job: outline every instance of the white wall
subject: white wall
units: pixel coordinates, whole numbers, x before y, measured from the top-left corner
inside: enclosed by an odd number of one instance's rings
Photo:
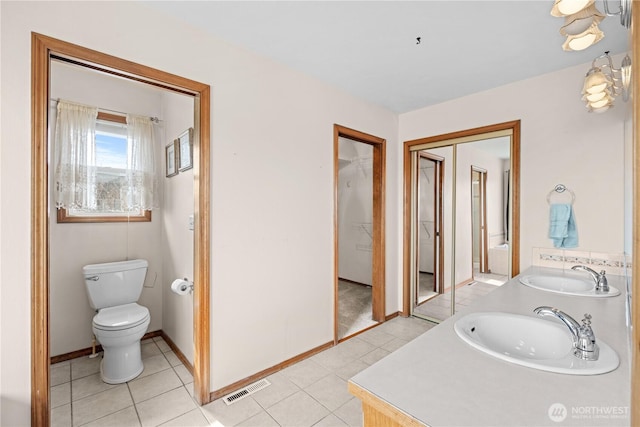
[[[82,265],[139,258],[147,259],[149,263],[145,284],[139,302],[150,310],[151,320],[148,330],[152,331],[162,329],[162,293],[159,285],[162,275],[160,245],[160,232],[162,224],[161,211],[152,211],[152,223],[57,223],[55,206],[50,202],[50,318],[50,352],[54,356],[90,347],[92,342],[92,321],[95,311],[90,307],[82,274]],[[143,85],[85,70],[79,67],[53,62],[51,68],[51,97],[117,111],[150,116],[158,116],[160,112],[160,92]],[[50,105],[51,118],[50,125],[50,135],[54,135],[56,106],[53,101]],[[55,181],[53,177],[54,167],[50,167],[50,187]],[[158,146],[156,158],[163,152]],[[52,136],[50,153],[54,152]]]
[[[338,259],[338,278],[349,280],[368,285],[372,285],[372,236],[373,198],[373,146],[368,144],[340,137],[339,142],[339,160],[343,160],[340,164],[338,175]]]
[[[171,291],[170,286],[174,279],[186,277],[193,282],[193,231],[189,230],[188,223],[189,216],[194,213],[193,186],[193,169],[188,169],[173,176],[162,178],[164,188],[162,254],[163,278],[161,286],[163,293],[163,330],[177,346],[189,361],[193,364],[193,294],[177,295]],[[188,129],[194,126],[194,98],[166,91],[162,97],[163,117],[165,121],[165,139],[162,143],[163,147],[170,143]]]
[[[588,114],[579,98],[584,76],[589,67],[589,63],[533,78],[400,115],[400,140],[404,141],[497,123],[521,119],[521,225],[520,229],[521,245],[521,270],[531,265],[532,247],[553,247],[547,236],[548,226],[547,194],[557,184],[562,183],[575,192],[576,200],[574,206],[579,236],[579,250],[618,253],[624,250],[623,197],[623,131],[624,105],[617,106],[605,114]],[[401,152],[401,144],[397,145],[396,159]],[[623,57],[616,56],[613,63],[619,63]]]
[[[385,138],[388,143],[387,216],[387,313],[399,310],[400,268],[400,209],[395,207],[400,197],[399,151],[392,149],[397,143],[398,123],[396,114],[356,99],[336,89],[263,58],[231,46],[134,2],[2,2],[1,29],[2,126],[0,175],[2,184],[1,232],[3,296],[0,309],[3,328],[1,336],[2,372],[0,391],[4,400],[1,425],[26,424],[29,419],[30,383],[30,136],[30,43],[32,30],[208,84],[212,86],[212,169],[211,387],[215,390],[333,340],[333,127],[335,123]],[[113,32],[95,31],[96,20],[114,23]],[[10,411],[5,409],[5,401],[17,402]]]

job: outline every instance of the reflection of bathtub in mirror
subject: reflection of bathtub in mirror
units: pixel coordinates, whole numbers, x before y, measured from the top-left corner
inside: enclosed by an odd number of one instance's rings
[[[489,248],[488,259],[488,263],[491,273],[495,274],[504,275],[508,275],[509,246],[507,242],[499,245]]]

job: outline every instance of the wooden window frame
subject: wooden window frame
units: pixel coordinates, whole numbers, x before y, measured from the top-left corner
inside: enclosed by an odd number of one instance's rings
[[[101,223],[124,222],[151,222],[152,216],[151,210],[145,210],[140,214],[135,214],[131,215],[126,213],[110,215],[70,215],[68,210],[65,208],[57,208],[57,223]],[[107,121],[127,125],[126,116],[99,111],[97,115],[97,120]]]
[[[152,219],[151,210],[146,210],[140,215],[135,215],[121,214],[111,216],[95,215],[69,215],[67,209],[63,208],[57,208],[57,223],[99,223],[122,222],[150,222]]]

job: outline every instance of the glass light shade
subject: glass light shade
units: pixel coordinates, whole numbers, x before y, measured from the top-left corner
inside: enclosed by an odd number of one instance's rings
[[[595,94],[603,91],[612,84],[607,76],[598,68],[593,68],[595,69],[590,70],[585,79],[583,90],[583,93],[588,94]]]
[[[578,37],[572,38],[568,43],[570,50],[577,51],[583,50],[595,43],[596,35],[591,33]]]
[[[566,40],[562,47],[566,51],[576,51],[583,50],[592,45],[598,42],[604,38],[604,34],[599,28],[597,22],[593,22],[591,26],[585,31],[577,35],[569,35]]]
[[[560,34],[564,36],[574,35],[578,35],[588,30],[594,23],[597,24],[604,19],[604,15],[601,14],[595,6],[595,4],[593,4],[588,7],[575,14],[566,16],[564,26],[561,27]]]
[[[607,96],[608,92],[606,91],[602,91],[592,94],[588,94],[582,98],[590,103],[591,103],[599,101]]]
[[[551,11],[551,15],[558,17],[575,14],[580,11],[593,4],[596,0],[555,0],[554,6]]]
[[[599,109],[612,104],[613,100],[614,99],[608,96],[598,101],[589,103],[589,106],[593,109]]]

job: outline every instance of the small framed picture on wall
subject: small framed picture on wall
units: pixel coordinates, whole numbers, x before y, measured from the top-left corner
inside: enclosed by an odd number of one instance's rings
[[[193,128],[189,128],[178,137],[179,145],[179,171],[184,171],[193,168]]]
[[[178,174],[178,165],[179,161],[178,154],[179,156],[178,145],[178,140],[176,139],[165,147],[166,163],[166,177],[170,177]]]

